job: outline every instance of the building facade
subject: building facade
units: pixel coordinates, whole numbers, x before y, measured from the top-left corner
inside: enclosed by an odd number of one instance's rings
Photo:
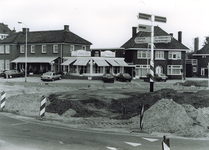
[[[70,31],[68,25],[64,25],[64,30],[38,31],[31,31],[27,28],[23,28],[22,32],[15,33],[0,41],[0,69],[16,69],[18,70],[25,69],[25,62],[27,65],[27,70],[34,73],[42,73],[46,71],[53,71],[58,72],[62,71],[61,63],[63,63],[63,57],[71,57],[73,51],[81,50],[90,51],[90,47],[92,43],[82,38]],[[27,37],[27,43],[26,42]]]
[[[175,39],[172,35],[167,33],[158,26],[154,26],[154,70],[155,74],[160,73],[162,73],[168,76],[168,78],[173,79],[178,79],[186,76],[186,51],[189,50],[187,47],[182,44],[182,32],[178,32],[178,40]],[[121,47],[125,49],[125,61],[130,65],[131,65],[135,66],[133,75],[136,78],[142,78],[146,77],[150,70],[150,59],[151,54],[150,39],[151,33],[149,32],[143,32],[141,31],[137,33],[137,28],[133,26],[132,31],[132,37],[124,44]]]

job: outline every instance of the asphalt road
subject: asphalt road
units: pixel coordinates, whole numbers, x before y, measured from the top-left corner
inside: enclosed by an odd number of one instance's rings
[[[162,150],[161,141],[162,143],[163,134],[153,135],[144,134],[140,133],[123,133],[106,131],[90,130],[81,129],[73,128],[68,127],[61,124],[56,124],[49,121],[43,121],[32,118],[17,116],[12,114],[0,112],[0,149],[3,150],[59,150],[106,150],[110,149],[115,150]],[[170,145],[172,150],[207,150],[209,146],[208,139],[185,139],[166,136],[170,139]]]

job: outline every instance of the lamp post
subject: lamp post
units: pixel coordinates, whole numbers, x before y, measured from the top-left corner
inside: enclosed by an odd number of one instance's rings
[[[25,25],[26,29],[26,43],[25,46],[26,44],[25,53],[25,82],[27,82],[27,25],[22,22],[17,22],[20,24],[21,24]]]

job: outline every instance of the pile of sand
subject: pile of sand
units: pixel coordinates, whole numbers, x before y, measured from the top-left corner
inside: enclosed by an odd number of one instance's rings
[[[176,133],[178,135],[189,137],[203,137],[207,136],[208,129],[209,123],[209,108],[200,108],[196,109],[192,106],[187,104],[183,104],[183,105],[178,104],[171,99],[161,99],[152,106],[146,111],[145,111],[143,119],[143,130],[151,132],[151,131],[156,132]],[[135,117],[134,116],[131,120],[137,124],[135,125],[139,127],[139,116]]]

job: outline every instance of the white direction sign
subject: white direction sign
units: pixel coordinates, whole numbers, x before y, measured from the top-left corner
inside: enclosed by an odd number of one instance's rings
[[[124,142],[135,147],[141,145],[140,143],[136,143],[128,142]]]
[[[107,149],[114,150],[118,150],[114,147],[106,147]]]
[[[146,138],[142,138],[151,142],[153,142],[160,140],[158,139]]]
[[[171,41],[171,36],[155,36],[154,39],[154,43],[170,43]],[[151,37],[136,37],[134,40],[134,41],[136,44],[151,43]]]
[[[140,31],[151,32],[151,26],[149,25],[139,24],[138,27],[139,32]]]

